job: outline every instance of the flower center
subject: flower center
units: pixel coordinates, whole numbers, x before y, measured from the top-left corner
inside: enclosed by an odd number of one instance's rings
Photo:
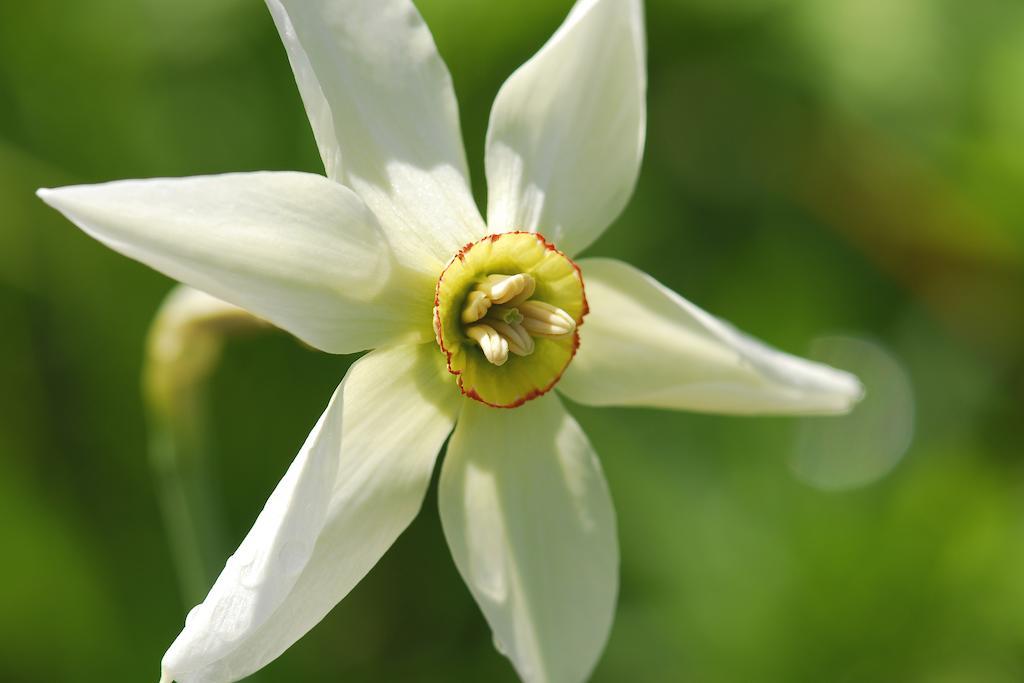
[[[449,371],[454,375],[463,394],[494,407],[515,407],[546,392],[556,383],[571,360],[578,345],[577,329],[587,311],[582,279],[578,267],[537,233],[511,232],[486,237],[459,250],[440,275],[435,292],[434,323],[436,339],[447,358]]]
[[[533,337],[561,337],[575,333],[576,322],[566,311],[545,302],[530,299],[536,290],[536,280],[526,272],[514,275],[490,274],[468,294],[461,315],[464,333],[478,344],[484,356],[491,363],[500,367],[507,361],[509,352],[522,357],[532,355],[536,346]]]

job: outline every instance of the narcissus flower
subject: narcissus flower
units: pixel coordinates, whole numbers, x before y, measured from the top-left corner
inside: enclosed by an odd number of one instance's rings
[[[486,143],[487,221],[472,198],[451,78],[411,0],[267,0],[287,51],[326,169],[326,177],[284,171],[131,181],[39,191],[42,198],[94,237],[142,263],[266,319],[321,350],[341,354],[373,349],[353,364],[258,519],[163,659],[163,678],[189,683],[235,681],[271,662],[322,618],[368,572],[419,511],[440,449],[450,436],[439,484],[440,517],[455,563],[485,615],[500,648],[525,681],[580,681],[593,669],[608,636],[616,600],[619,560],[612,500],[593,449],[552,388],[583,404],[633,406],[731,413],[836,413],[848,410],[862,392],[852,375],[769,349],[738,332],[624,262],[576,257],[619,215],[635,185],[645,139],[645,44],[641,0],[580,0],[551,39],[503,85],[493,106]]]

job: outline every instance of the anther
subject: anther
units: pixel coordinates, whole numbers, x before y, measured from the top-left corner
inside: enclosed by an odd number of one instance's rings
[[[487,360],[494,365],[502,365],[508,360],[509,342],[490,325],[482,323],[478,323],[465,328],[465,333],[478,344]]]
[[[520,356],[530,356],[536,348],[533,336],[562,337],[575,332],[576,322],[566,311],[541,301],[530,300],[536,289],[536,280],[526,272],[513,275],[495,274],[486,275],[467,295],[460,316],[466,335],[476,342],[489,362],[500,366],[507,362],[509,352]]]
[[[519,324],[510,324],[501,320],[496,320],[488,318],[487,323],[493,327],[507,342],[509,351],[519,356],[528,356],[533,353],[535,346],[535,342],[528,332]]]
[[[516,296],[503,303],[506,307],[511,307],[513,311],[515,307],[529,299],[534,294],[536,287],[536,282],[534,278],[527,274],[523,274],[522,277],[526,278],[524,286],[521,292]]]
[[[541,301],[526,301],[516,308],[523,317],[521,325],[532,335],[551,337],[559,337],[574,333],[576,326],[576,322],[567,312],[559,308]]]
[[[483,283],[477,286],[476,291],[481,291],[495,304],[508,304],[513,305],[513,301],[524,301],[533,294],[536,284],[532,276],[524,273],[520,273],[512,276],[496,274],[487,276]]]
[[[467,297],[466,302],[461,314],[461,321],[465,324],[469,324],[481,319],[486,315],[491,306],[492,302],[490,298],[483,292],[478,290],[472,290]]]

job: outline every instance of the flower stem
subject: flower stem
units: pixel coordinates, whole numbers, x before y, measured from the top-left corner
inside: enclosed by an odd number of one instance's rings
[[[266,323],[241,309],[187,287],[179,286],[168,295],[154,320],[147,342],[143,384],[149,431],[149,458],[183,598],[189,606],[202,600],[227,557],[223,516],[211,477],[211,455],[207,403],[207,384],[219,361],[225,338],[234,333],[267,327]]]
[[[224,562],[226,549],[223,532],[223,516],[210,482],[209,452],[205,414],[205,397],[202,390],[181,398],[182,406],[171,415],[149,407],[149,454],[163,517],[177,571],[182,596],[189,605],[201,601],[216,575],[218,564]]]

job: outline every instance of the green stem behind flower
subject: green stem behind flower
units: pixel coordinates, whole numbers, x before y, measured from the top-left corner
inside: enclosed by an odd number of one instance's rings
[[[202,600],[224,560],[226,548],[223,531],[223,515],[211,484],[207,427],[205,417],[205,396],[201,386],[180,398],[178,409],[168,414],[150,404],[149,410],[149,454],[164,520],[184,600],[191,605]]]
[[[207,400],[207,383],[219,361],[225,338],[234,333],[268,327],[265,322],[236,307],[187,287],[179,286],[168,295],[154,321],[147,344],[143,386],[149,429],[149,457],[183,597],[190,606],[201,601],[222,567],[228,552],[224,531],[224,517],[212,482]]]

